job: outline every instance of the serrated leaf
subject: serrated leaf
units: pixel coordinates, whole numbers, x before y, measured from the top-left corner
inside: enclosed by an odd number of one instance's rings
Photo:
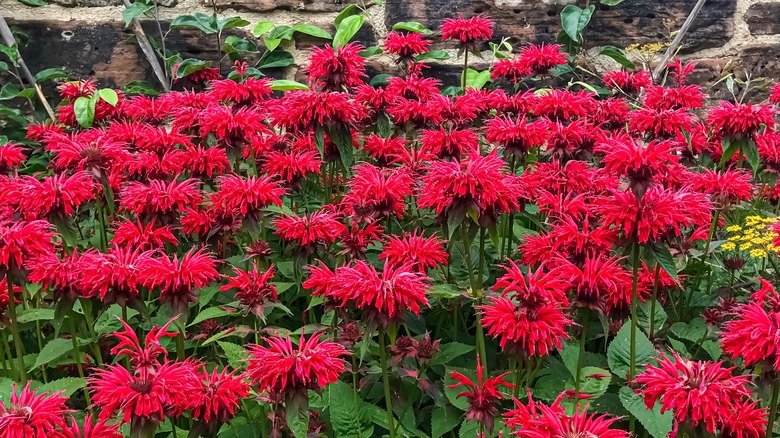
[[[338,150],[342,166],[348,173],[352,166],[354,159],[354,150],[352,132],[346,125],[339,124],[337,128],[331,129],[326,128],[326,132],[329,138],[334,144]]]
[[[607,370],[602,368],[590,366],[585,366],[580,371],[580,392],[583,394],[588,394],[593,396],[591,399],[599,397],[605,393],[612,379],[612,374]],[[573,384],[574,379],[572,379]]]
[[[650,314],[652,306],[650,301],[647,302],[641,303],[640,302],[637,308],[637,320],[640,326],[645,332],[649,333],[650,321]],[[660,302],[656,302],[654,318],[654,329],[656,333],[661,330],[666,321],[667,321],[668,315],[662,306]]]
[[[349,42],[360,29],[363,25],[365,18],[363,15],[352,15],[345,18],[338,24],[336,32],[333,38],[333,45],[338,51],[338,48],[343,47],[349,43]]]
[[[242,346],[233,343],[222,341],[217,341],[217,344],[221,347],[224,352],[229,364],[233,368],[237,369],[242,368],[244,362],[249,356]]]
[[[621,387],[619,391],[619,397],[621,402],[628,412],[630,412],[642,425],[653,438],[666,438],[669,433],[672,429],[673,421],[673,411],[667,411],[663,414],[660,413],[660,403],[656,403],[652,410],[648,410],[641,395],[637,394],[629,387]]]
[[[612,373],[621,378],[625,378],[630,370],[630,351],[631,339],[630,332],[631,320],[627,319],[615,337],[609,345],[607,356],[609,366]],[[652,343],[641,330],[637,330],[636,335],[636,357],[637,373],[639,373],[646,365],[656,355],[656,351]]]
[[[403,30],[411,32],[419,33],[425,35],[431,35],[433,32],[422,24],[418,22],[398,22],[393,25],[392,30]]]
[[[122,308],[117,304],[112,304],[99,316],[95,323],[94,329],[97,334],[109,334],[122,329],[122,325],[118,318],[122,316]],[[128,307],[127,312],[128,320],[139,313],[136,310],[129,308]]]
[[[595,9],[595,5],[591,5],[587,8],[583,9],[574,5],[567,5],[561,12],[561,21],[563,30],[570,39],[576,43],[580,43],[580,35],[589,22]]]
[[[667,273],[679,284],[679,280],[675,264],[674,259],[669,250],[663,243],[656,243],[649,247],[658,264]]]
[[[344,382],[338,381],[329,385],[327,391],[327,399],[334,436],[349,438],[369,438],[373,433],[373,426],[370,421],[368,413],[364,407],[365,404],[361,398],[356,399],[352,389]]]
[[[743,143],[743,147],[742,152],[745,156],[753,171],[753,175],[755,176],[759,169],[761,164],[759,155],[756,143],[752,140],[748,140]]]
[[[83,388],[86,384],[86,380],[82,378],[68,377],[49,382],[39,387],[39,391],[46,391],[53,394],[62,391],[62,396],[67,398],[77,391]]]
[[[72,340],[60,338],[55,338],[46,344],[36,358],[35,362],[31,370],[50,363],[58,359],[73,349]]]
[[[295,438],[306,438],[308,429],[309,417],[308,399],[304,397],[290,397],[285,404],[286,418],[287,425]]]
[[[328,32],[324,30],[319,27],[309,24],[296,24],[291,27],[295,32],[299,32],[315,37],[328,40],[332,39],[332,35]]]
[[[205,287],[198,291],[198,295],[199,309],[203,309],[219,292],[220,286],[216,285],[211,285],[206,287]]]
[[[116,92],[112,89],[105,88],[107,89],[101,89],[97,92],[101,99],[112,106],[116,106],[118,102],[118,96]]]
[[[17,320],[20,323],[24,323],[36,321],[42,321],[53,320],[55,316],[55,312],[54,309],[44,308],[29,308],[31,309],[24,310],[19,313]]]
[[[607,56],[611,58],[617,62],[622,66],[626,68],[632,69],[636,68],[634,63],[627,58],[623,51],[616,47],[610,45],[602,46],[602,50],[598,53],[601,55]]]
[[[698,317],[690,321],[690,323],[681,322],[676,322],[670,327],[670,331],[679,338],[687,340],[696,343],[705,338],[708,332],[708,327],[702,318]]]
[[[188,326],[192,326],[197,324],[205,320],[215,318],[231,315],[235,315],[235,313],[216,306],[203,309],[199,312],[195,318]]]
[[[455,428],[459,423],[462,417],[462,412],[451,406],[436,406],[432,412],[431,419],[431,438],[438,438],[446,434]]]

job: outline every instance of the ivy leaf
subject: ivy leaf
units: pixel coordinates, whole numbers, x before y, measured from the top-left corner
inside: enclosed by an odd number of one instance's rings
[[[125,23],[125,27],[128,27],[132,21],[134,19],[150,11],[153,7],[152,5],[148,5],[140,1],[136,1],[122,11],[122,16]]]
[[[35,362],[30,371],[39,367],[53,362],[72,350],[72,343],[70,339],[56,338],[45,345],[36,358]]]
[[[607,354],[608,364],[612,373],[621,378],[625,378],[630,369],[630,351],[631,339],[630,332],[631,320],[627,319],[609,346]],[[656,351],[652,343],[643,332],[638,330],[636,333],[636,356],[637,372],[640,372],[647,363],[656,355]]]
[[[578,43],[580,42],[580,35],[589,22],[595,9],[595,5],[591,5],[584,9],[574,5],[568,5],[561,11],[561,19],[563,30],[570,39]]]
[[[87,128],[91,127],[94,121],[96,100],[97,96],[89,97],[82,96],[77,98],[74,104],[74,112],[76,120],[82,127]]]
[[[345,18],[338,24],[336,33],[333,39],[333,45],[336,50],[341,47],[345,47],[349,42],[360,29],[363,25],[365,18],[363,15],[352,15]]]
[[[642,396],[635,393],[630,387],[621,387],[619,391],[619,398],[624,407],[639,421],[653,438],[665,438],[672,429],[673,419],[673,414],[671,410],[667,411],[663,414],[660,413],[660,403],[656,403],[652,410],[647,409]]]
[[[291,27],[296,32],[298,32],[318,38],[330,40],[333,36],[328,32],[316,26],[309,24],[296,24]]]

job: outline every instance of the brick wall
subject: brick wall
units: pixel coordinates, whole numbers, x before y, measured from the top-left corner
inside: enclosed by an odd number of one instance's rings
[[[15,0],[0,0],[0,9],[12,25],[19,26],[30,35],[30,43],[21,52],[33,71],[54,67],[64,67],[81,77],[93,76],[106,85],[120,85],[132,80],[152,79],[148,65],[122,20],[122,8],[120,0],[52,0],[52,5],[34,8],[26,6]],[[780,80],[780,0],[709,0],[687,36],[681,53],[685,59],[698,61],[697,77],[701,82],[715,82],[727,67],[740,75],[765,76]],[[379,44],[389,25],[399,21],[421,21],[436,30],[443,19],[461,12],[465,15],[484,14],[496,21],[495,41],[507,35],[516,48],[524,42],[553,41],[560,28],[559,11],[568,3],[586,4],[583,0],[385,0],[382,5],[369,5],[369,19],[357,39],[366,45]],[[621,47],[634,43],[669,41],[671,33],[679,28],[696,0],[626,0],[615,8],[599,5],[587,33],[587,47],[609,44]],[[244,29],[230,30],[235,34],[251,37],[250,29],[259,21],[268,20],[278,24],[310,23],[332,31],[333,18],[349,2],[338,0],[215,0],[221,16],[240,16],[253,23]],[[215,60],[217,55],[214,39],[189,31],[174,30],[169,34],[168,44],[184,56]],[[199,0],[164,0],[160,12],[163,28],[177,15],[198,12],[211,13],[211,7]],[[287,48],[295,54],[296,64],[277,74],[302,80],[299,68],[305,59],[301,51],[314,41],[297,35]],[[431,71],[447,81],[455,81],[458,70],[454,60],[437,66]],[[371,67],[378,71],[393,70],[383,57],[370,60]],[[156,34],[156,24],[147,21],[144,25],[150,34]],[[609,68],[609,63],[592,58],[593,65]],[[434,48],[449,48],[438,40]]]

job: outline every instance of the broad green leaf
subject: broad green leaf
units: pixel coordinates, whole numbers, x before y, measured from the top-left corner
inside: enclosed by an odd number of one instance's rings
[[[254,27],[252,32],[254,36],[258,38],[262,36],[274,28],[274,24],[269,21],[261,21]]]
[[[50,393],[57,393],[62,391],[62,396],[67,398],[77,391],[83,388],[86,384],[86,380],[82,378],[68,377],[52,381],[39,387],[39,391],[46,391]]]
[[[20,323],[24,323],[36,321],[42,321],[53,320],[55,316],[55,312],[54,309],[46,308],[29,308],[31,309],[24,310],[19,313],[17,321]]]
[[[266,53],[261,59],[258,68],[262,69],[273,68],[279,68],[286,67],[294,63],[294,59],[291,53],[284,50],[279,50]]]
[[[612,376],[608,370],[599,367],[585,366],[580,370],[580,392],[583,394],[589,394],[594,396],[590,399],[599,397],[605,393],[611,381]],[[571,382],[573,387],[574,378]]]
[[[706,337],[708,333],[708,327],[702,318],[698,317],[690,321],[690,323],[682,322],[676,322],[670,327],[670,331],[676,336],[681,339],[684,339],[696,343],[700,341]]]
[[[296,24],[291,27],[296,32],[303,33],[314,37],[328,40],[332,39],[332,35],[328,32],[324,30],[319,27],[309,24]]]
[[[430,362],[430,365],[447,364],[452,360],[474,350],[475,346],[456,342],[449,343],[440,345],[440,351],[434,356]]]
[[[411,32],[419,33],[425,35],[431,35],[433,32],[422,24],[418,22],[398,22],[393,25],[392,30],[403,30]]]
[[[175,72],[176,77],[180,79],[185,77],[191,74],[211,67],[211,62],[191,58],[182,61],[178,66]]]
[[[760,167],[761,163],[756,143],[752,140],[748,140],[743,143],[743,147],[742,152],[745,156],[753,171],[754,177],[758,171]]]
[[[342,21],[347,17],[355,15],[359,13],[359,9],[356,4],[350,4],[342,10],[336,17],[334,20],[334,25],[337,29]]]
[[[720,359],[724,351],[720,347],[720,345],[717,341],[707,340],[702,343],[702,348],[707,351],[711,358],[716,361]]]
[[[106,88],[107,89],[99,89],[98,94],[102,100],[106,102],[112,106],[116,106],[118,102],[118,96],[114,90]]]
[[[285,404],[286,418],[287,424],[294,437],[295,438],[307,438],[309,419],[308,399],[304,397],[290,397]]]
[[[452,406],[438,406],[433,409],[431,417],[431,438],[438,438],[443,436],[455,428],[461,420],[463,413]]]
[[[223,50],[227,53],[259,53],[258,47],[255,43],[244,38],[239,38],[235,36],[228,36],[225,40],[224,48]]]
[[[219,30],[216,18],[216,13],[210,16],[200,12],[198,12],[193,15],[184,15],[178,16],[171,21],[170,28],[172,29],[176,28],[189,27],[197,28],[207,35],[216,34]]]
[[[653,438],[666,438],[669,433],[672,429],[673,421],[673,411],[667,411],[663,414],[660,413],[660,403],[656,402],[652,410],[647,409],[642,396],[635,393],[630,387],[621,387],[619,391],[620,400],[625,408],[639,421]]]
[[[652,306],[651,299],[650,297],[647,302],[639,303],[637,310],[637,320],[640,326],[647,333],[649,333],[650,321],[650,314]],[[654,329],[656,333],[662,329],[667,320],[668,316],[660,302],[656,302],[654,317]]]
[[[378,55],[384,52],[383,51],[380,47],[376,46],[369,46],[364,50],[359,53],[360,56],[366,58],[377,55]]]
[[[243,367],[244,362],[249,356],[248,354],[242,346],[228,342],[222,341],[217,341],[217,344],[222,348],[229,363],[232,368],[239,369]]]
[[[42,6],[46,6],[49,4],[45,1],[41,0],[18,0],[22,3],[29,6],[38,7]]]
[[[153,5],[148,5],[140,1],[136,1],[128,7],[125,8],[122,12],[122,16],[125,23],[125,27],[128,27],[134,18],[136,18],[148,12],[153,9]]]
[[[280,79],[278,80],[273,80],[271,84],[271,89],[275,91],[303,90],[309,90],[308,86],[295,81],[289,80],[284,80]]]
[[[609,6],[615,6],[623,2],[625,0],[600,0],[600,3]]]
[[[215,318],[231,315],[235,315],[235,313],[224,309],[220,307],[215,306],[203,309],[199,312],[195,318],[187,327],[192,326],[197,324],[205,320]]]
[[[614,46],[608,45],[602,47],[602,49],[599,54],[610,57],[621,65],[626,68],[633,69],[635,68],[635,64],[626,57],[622,50]]]
[[[362,398],[356,398],[350,386],[343,382],[338,381],[327,386],[327,400],[334,436],[349,438],[368,438],[372,436],[373,432],[373,426],[370,420],[369,416]]]
[[[595,9],[595,5],[591,5],[587,8],[583,9],[574,5],[568,5],[561,11],[561,20],[563,30],[570,39],[577,43],[580,43],[580,35],[589,22]]]
[[[201,289],[198,293],[199,309],[203,309],[206,305],[210,303],[213,298],[219,293],[220,286],[216,285],[211,285]]]
[[[442,50],[433,50],[426,53],[423,53],[415,57],[418,62],[429,59],[438,60],[445,60],[449,59],[449,55],[446,51]]]
[[[100,315],[95,323],[95,331],[98,335],[103,334],[109,334],[122,329],[122,325],[119,319],[122,314],[122,308],[117,304],[112,304]],[[127,307],[127,313],[128,319],[130,319],[139,313],[135,310]]]
[[[94,121],[96,100],[94,97],[92,98],[81,96],[83,97],[78,97],[74,103],[74,112],[76,120],[82,127],[87,128],[91,127]]]
[[[293,38],[294,31],[292,27],[284,25],[280,25],[275,27],[269,34],[268,37],[269,39],[290,40]]]
[[[721,167],[733,157],[735,153],[740,150],[742,143],[741,141],[734,141],[728,137],[724,137],[722,141],[722,147],[723,153],[719,165]]]
[[[48,364],[58,359],[67,353],[71,352],[73,346],[71,339],[55,338],[46,344],[36,358],[35,362],[32,369]]]
[[[337,128],[331,129],[326,128],[326,132],[329,138],[336,146],[340,156],[342,165],[347,172],[349,172],[353,163],[354,148],[353,143],[352,133],[350,129],[344,125],[339,124]]]
[[[38,83],[46,81],[67,78],[69,75],[67,71],[61,68],[50,68],[41,71],[36,74],[35,79]]]
[[[220,30],[242,27],[246,26],[250,24],[250,22],[239,17],[228,17],[226,18],[217,20],[217,29]]]
[[[489,70],[479,72],[473,69],[469,68],[466,71],[466,79],[465,83],[467,88],[471,88],[477,90],[482,89],[488,82],[492,82],[491,75]]]
[[[674,259],[669,250],[663,243],[656,243],[649,247],[653,255],[658,264],[668,274],[679,284],[679,280],[675,264]]]
[[[6,55],[11,61],[15,66],[19,66],[18,59],[19,61],[19,56],[18,47],[16,43],[10,46],[4,44],[0,44],[0,52]]]
[[[344,18],[337,27],[336,33],[333,39],[333,45],[337,50],[339,47],[343,47],[349,43],[349,42],[360,29],[363,25],[365,18],[363,15],[351,15],[351,16]]]
[[[609,367],[613,374],[621,378],[626,378],[630,368],[630,352],[631,338],[630,333],[631,327],[631,320],[627,318],[623,325],[615,337],[609,345],[607,356]],[[657,353],[652,343],[641,330],[636,330],[636,356],[637,372],[641,372],[644,368]]]
[[[16,98],[21,96],[22,91],[15,84],[9,83],[5,83],[0,89],[0,100],[8,100]]]

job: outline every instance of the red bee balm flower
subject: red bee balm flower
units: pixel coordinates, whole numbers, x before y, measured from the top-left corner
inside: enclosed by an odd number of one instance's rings
[[[339,236],[347,231],[346,226],[342,223],[337,215],[321,210],[314,212],[308,216],[287,215],[279,217],[274,221],[274,226],[277,227],[275,234],[280,235],[284,240],[297,242],[300,246],[309,248],[316,244],[326,245],[334,242]]]
[[[160,341],[163,337],[168,337],[172,338],[177,336],[178,332],[169,332],[168,327],[172,324],[175,319],[171,319],[163,327],[153,327],[147,335],[143,346],[141,345],[134,329],[128,325],[126,321],[119,319],[124,327],[123,331],[113,333],[113,335],[119,342],[110,352],[118,357],[125,356],[129,356],[133,369],[138,373],[153,373],[160,364],[158,357],[162,355],[164,360],[168,353],[166,349],[161,346]]]
[[[464,385],[467,389],[457,395],[457,398],[466,397],[468,401],[469,406],[466,412],[466,419],[479,422],[490,433],[492,433],[495,415],[498,411],[497,402],[503,399],[504,395],[500,391],[500,387],[504,387],[509,389],[513,389],[514,385],[504,380],[504,377],[510,373],[507,372],[495,377],[490,377],[483,380],[484,367],[481,364],[479,356],[477,359],[477,382],[475,383],[468,377],[458,372],[452,371],[451,378],[458,383],[449,385],[450,390]]]
[[[184,210],[188,207],[195,208],[202,202],[202,194],[197,187],[198,181],[194,179],[189,179],[182,181],[174,181],[170,182],[159,180],[152,180],[147,184],[135,181],[129,183],[122,191],[120,197],[120,206],[124,209],[132,212],[138,216],[145,214],[155,216]]]
[[[274,265],[271,265],[267,271],[259,271],[255,262],[251,271],[244,271],[238,268],[233,267],[237,277],[228,277],[228,283],[220,288],[220,291],[224,292],[236,289],[235,298],[239,299],[241,305],[249,312],[260,317],[264,315],[264,311],[263,307],[266,302],[276,302],[278,298],[276,288],[270,281],[274,276]]]
[[[492,39],[494,22],[481,16],[476,16],[466,20],[461,13],[459,19],[445,19],[442,25],[441,30],[443,40],[459,40],[462,46],[468,46],[470,50],[476,48],[476,44]]]
[[[64,403],[68,400],[59,393],[51,394],[44,392],[36,395],[36,390],[31,390],[29,382],[22,391],[17,394],[16,385],[12,385],[10,399],[7,404],[0,401],[0,435],[4,438],[45,438],[54,433],[58,427],[67,427],[63,418],[69,410]]]
[[[161,304],[170,301],[175,313],[185,311],[188,302],[197,302],[197,297],[193,290],[205,287],[213,280],[219,278],[219,274],[215,269],[215,260],[202,249],[197,250],[193,248],[180,259],[177,254],[171,259],[167,254],[161,253],[156,257],[146,257],[138,267],[139,282],[148,288],[160,287],[160,298]]]
[[[127,218],[123,218],[122,222],[118,223],[111,242],[114,245],[126,248],[136,248],[142,250],[163,248],[167,242],[177,247],[178,241],[174,236],[170,226],[157,227],[154,220],[145,225],[139,220],[133,222]]]
[[[53,252],[54,246],[52,239],[56,233],[51,231],[52,226],[47,221],[37,220],[26,222],[0,221],[0,268],[21,267],[25,261],[38,256]]]
[[[398,219],[402,218],[406,208],[405,199],[413,194],[412,187],[414,182],[409,173],[404,169],[384,169],[368,164],[355,166],[355,174],[349,183],[350,191],[342,201],[345,211],[359,221],[371,222],[389,217],[394,214]]]
[[[210,374],[201,368],[200,375],[202,386],[200,392],[200,401],[192,407],[193,418],[204,421],[212,432],[216,431],[220,425],[228,422],[235,414],[235,410],[240,404],[242,399],[248,397],[250,390],[249,385],[243,381],[243,376],[234,377],[235,370],[230,372],[225,368],[220,372],[215,368]]]
[[[237,175],[226,175],[218,177],[219,189],[215,194],[213,198],[214,203],[221,205],[229,210],[237,209],[244,215],[257,212],[261,209],[269,205],[282,205],[281,196],[285,194],[285,190],[275,182],[271,181],[270,177],[259,177],[249,176],[245,179]]]
[[[336,50],[329,44],[321,48],[313,45],[308,59],[310,63],[305,69],[309,76],[309,83],[323,88],[335,91],[342,91],[342,88],[352,88],[363,84],[363,79],[367,76],[365,72],[364,58],[360,54],[364,47],[354,43],[350,43]]]
[[[541,45],[530,44],[522,49],[519,56],[522,64],[523,63],[533,76],[543,76],[549,74],[550,69],[557,67],[559,65],[567,63],[565,53],[561,52],[561,46],[556,44],[546,44],[542,43]]]
[[[739,139],[754,136],[764,125],[769,129],[774,127],[775,123],[773,117],[776,112],[772,107],[767,105],[737,104],[726,101],[722,101],[720,106],[714,108],[709,112],[708,122],[713,128],[716,133],[725,137],[729,137]]]
[[[399,32],[395,31],[387,34],[384,45],[384,52],[391,53],[398,55],[402,59],[407,60],[412,58],[416,55],[427,53],[429,49],[430,40],[426,40],[422,34],[414,32]]]
[[[448,255],[444,248],[445,242],[434,236],[426,238],[416,230],[412,233],[404,233],[402,237],[394,236],[390,236],[385,243],[379,256],[380,260],[387,260],[387,263],[391,263],[397,265],[402,265],[406,263],[412,263],[413,267],[419,271],[424,273],[427,268],[434,268],[439,265],[448,265]]]
[[[107,424],[108,419],[99,420],[95,423],[91,414],[87,414],[83,421],[83,428],[79,426],[75,418],[71,418],[71,423],[70,427],[63,426],[61,430],[47,436],[54,438],[123,438],[123,436],[119,431],[120,424]]]
[[[749,382],[749,375],[732,376],[732,368],[724,368],[721,362],[693,361],[679,357],[675,351],[671,358],[663,356],[657,359],[659,366],[648,365],[647,370],[636,377],[636,382],[643,385],[642,393],[647,408],[651,409],[661,398],[661,413],[673,410],[678,424],[689,418],[694,426],[703,420],[709,433],[714,433],[720,422],[729,417],[734,404],[751,395],[746,386]]]
[[[735,317],[727,322],[721,335],[721,346],[725,353],[729,354],[735,359],[739,357],[743,359],[747,367],[765,360],[771,363],[774,369],[780,370],[780,310],[770,305],[770,309],[766,311],[764,297],[755,296],[750,302],[739,306],[734,313]],[[777,295],[771,285],[762,279],[762,291],[768,291],[774,295],[769,298],[777,300]]]
[[[288,333],[285,337],[278,336],[262,338],[269,346],[251,345],[248,350],[250,357],[246,372],[253,383],[258,385],[260,391],[286,398],[300,396],[304,397],[308,389],[319,390],[336,381],[340,374],[344,372],[346,362],[342,357],[349,354],[340,344],[322,340],[323,334],[314,332],[308,339],[302,333],[296,348],[292,342]]]

